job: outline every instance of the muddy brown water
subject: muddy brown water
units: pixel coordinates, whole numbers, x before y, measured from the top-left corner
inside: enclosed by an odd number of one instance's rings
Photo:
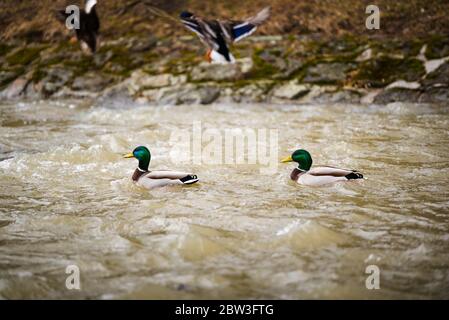
[[[273,298],[277,299],[356,298],[449,298],[449,110],[444,107],[398,104],[383,106],[350,105],[294,106],[242,105],[140,107],[109,108],[88,106],[77,102],[23,102],[0,105],[0,297],[9,299],[24,298],[83,298],[106,299],[131,298]],[[357,169],[365,174],[367,180],[318,188],[309,188],[293,184],[288,177],[293,165],[278,165],[271,173],[263,172],[262,163],[231,163],[182,159],[186,152],[210,150],[210,143],[203,138],[199,146],[186,149],[172,139],[174,133],[193,137],[199,125],[222,142],[226,130],[246,128],[252,132],[269,128],[277,139],[258,141],[258,145],[273,147],[271,156],[277,160],[300,147],[310,151],[315,163]],[[119,156],[139,145],[147,145],[152,153],[151,168],[194,171],[202,180],[197,185],[147,191],[134,186],[130,179],[137,162]],[[80,267],[81,290],[67,290],[65,283],[69,264]],[[367,290],[365,268],[374,264],[380,269],[380,290]],[[212,149],[224,152],[226,146],[215,143]],[[257,148],[251,144],[244,153],[254,153]]]

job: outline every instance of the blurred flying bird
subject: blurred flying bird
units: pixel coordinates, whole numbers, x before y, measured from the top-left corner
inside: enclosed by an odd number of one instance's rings
[[[202,42],[208,47],[206,58],[209,62],[224,63],[234,63],[235,59],[229,49],[229,45],[239,41],[255,32],[258,26],[262,24],[269,18],[271,10],[270,7],[266,7],[255,16],[251,18],[241,21],[227,20],[229,21],[215,20],[205,20],[189,12],[185,11],[180,14],[180,18],[185,27],[197,34]]]
[[[83,52],[90,54],[94,54],[96,52],[99,45],[99,35],[100,23],[99,18],[96,11],[97,0],[87,0],[85,3],[85,10],[80,10],[79,25],[79,29],[75,29],[76,35],[76,39],[80,42]],[[67,18],[72,14],[68,13],[64,10],[60,10],[57,14],[59,20],[65,23]]]

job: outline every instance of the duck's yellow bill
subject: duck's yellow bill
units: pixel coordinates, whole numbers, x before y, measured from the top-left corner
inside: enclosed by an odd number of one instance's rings
[[[293,160],[291,156],[287,157],[281,160],[282,163],[286,163],[294,161]]]
[[[134,158],[134,157],[133,153],[130,153],[123,155],[123,158]]]

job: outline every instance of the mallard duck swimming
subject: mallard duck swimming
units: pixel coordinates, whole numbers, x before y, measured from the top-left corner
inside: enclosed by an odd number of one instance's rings
[[[296,150],[292,155],[282,160],[283,163],[294,162],[298,163],[299,166],[293,170],[290,176],[292,180],[300,184],[310,186],[320,186],[340,182],[358,179],[363,179],[363,175],[355,170],[349,170],[330,167],[316,167],[311,169],[312,163],[312,158],[309,152],[305,150]]]
[[[79,25],[79,29],[75,29],[76,35],[75,41],[77,40],[81,43],[81,47],[84,52],[92,54],[95,53],[98,47],[98,36],[100,27],[100,23],[99,18],[96,11],[97,0],[87,0],[85,3],[85,10],[80,10]],[[64,10],[58,11],[58,17],[60,21],[66,23],[66,19],[72,14],[68,13]]]
[[[147,147],[142,146],[138,147],[131,153],[124,155],[124,158],[135,158],[140,162],[131,179],[138,185],[146,188],[151,189],[172,185],[188,185],[193,184],[199,181],[197,176],[189,173],[169,171],[149,171],[149,166],[151,158],[151,154]]]
[[[258,26],[260,25],[268,19],[270,15],[270,7],[266,7],[255,16],[251,18],[241,21],[205,20],[196,16],[192,13],[185,11],[180,14],[180,18],[185,27],[197,34],[201,40],[209,49],[206,55],[206,59],[210,62],[225,63],[234,63],[235,59],[230,52],[228,45],[239,41],[255,32]]]

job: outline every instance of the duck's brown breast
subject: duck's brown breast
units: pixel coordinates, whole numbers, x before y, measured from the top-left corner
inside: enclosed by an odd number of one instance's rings
[[[136,169],[132,177],[132,180],[135,182],[137,182],[140,178],[141,177],[149,172],[142,171],[138,169]]]
[[[292,172],[290,176],[293,181],[297,181],[299,177],[299,175],[303,172],[298,169],[296,167]]]

